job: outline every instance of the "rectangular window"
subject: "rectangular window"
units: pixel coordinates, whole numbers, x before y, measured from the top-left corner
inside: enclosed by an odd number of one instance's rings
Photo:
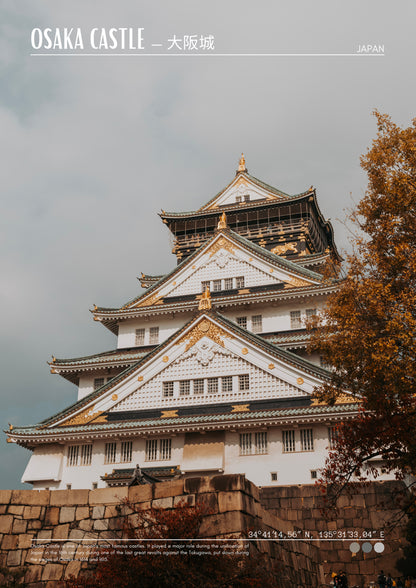
[[[242,433],[244,434],[240,434],[240,455],[251,455],[252,453],[252,434],[250,433]]]
[[[145,341],[145,328],[135,329],[135,345],[139,346],[140,345],[144,345]]]
[[[163,382],[163,397],[172,397],[174,392],[174,382],[172,381],[168,382]]]
[[[317,479],[318,475],[317,477],[317,470],[311,470],[311,479]]]
[[[80,465],[82,466],[86,466],[91,465],[92,457],[92,444],[87,444],[85,445],[81,445],[81,454]]]
[[[332,450],[335,448],[336,443],[338,439],[338,428],[335,426],[328,427],[328,429],[329,449]]]
[[[208,393],[218,393],[218,378],[208,378]]]
[[[262,326],[262,315],[253,315],[252,318],[252,331],[255,333],[261,333],[263,329]]]
[[[244,201],[246,202],[250,201],[250,196],[251,195],[247,194],[245,195],[244,196]]]
[[[316,308],[312,308],[310,309],[306,309],[306,319],[310,319],[317,315],[317,311]]]
[[[243,327],[241,328],[247,329],[247,317],[245,316],[241,316],[243,317],[237,317],[236,321],[238,326]]]
[[[203,394],[204,392],[204,379],[195,379],[197,380],[193,380],[193,393],[196,394]]]
[[[115,463],[116,461],[116,455],[117,447],[116,443],[111,442],[113,443],[106,443],[105,446],[105,462],[106,464]]]
[[[302,328],[301,311],[291,311],[290,314],[290,322],[291,328],[296,329]]]
[[[157,459],[157,439],[149,439],[151,440],[146,440],[146,451],[145,449],[146,457],[146,461],[158,460]]]
[[[237,195],[236,198],[236,203],[241,203],[242,199],[242,196],[241,195]]]
[[[168,439],[152,439],[146,441],[146,461],[167,460],[171,460],[171,450],[172,440],[167,438]]]
[[[275,481],[274,482],[278,480],[278,477],[277,472],[271,472],[271,481]]]
[[[216,292],[221,291],[221,280],[214,280],[213,283],[213,292]]]
[[[233,278],[226,278],[224,281],[224,288],[225,290],[229,290],[233,289]]]
[[[283,433],[283,452],[294,452],[295,450],[295,430],[284,430]]]
[[[204,292],[205,292],[207,288],[210,289],[210,280],[206,281],[202,281],[201,284],[201,291]]]
[[[267,432],[258,432],[260,433],[255,433],[255,453],[258,454],[267,454],[268,450],[267,439]]]
[[[250,386],[249,379],[249,375],[247,374],[242,374],[244,375],[239,375],[239,390],[242,391],[249,390]]]
[[[180,396],[190,395],[190,380],[184,380],[179,382],[179,392]]]
[[[68,450],[67,465],[70,466],[77,466],[78,464],[79,446],[77,445],[73,445],[75,446],[69,446]]]
[[[152,344],[158,344],[159,342],[159,327],[151,327],[150,330],[150,334],[149,343]]]
[[[239,289],[244,288],[245,282],[244,276],[238,276],[240,277],[236,277],[236,288]]]
[[[310,428],[306,429],[301,429],[300,431],[301,443],[301,450],[304,451],[313,451],[314,447],[313,446],[313,430]]]
[[[232,376],[226,376],[221,378],[221,388],[222,392],[232,392],[233,386]]]
[[[168,438],[166,439],[160,439],[160,459],[163,460],[170,460],[171,458],[171,450],[172,440]]]
[[[133,461],[132,460],[132,441],[126,441],[121,443],[121,462],[125,462],[124,463]]]
[[[94,390],[98,389],[99,388],[104,385],[105,381],[104,377],[100,378],[94,378]]]

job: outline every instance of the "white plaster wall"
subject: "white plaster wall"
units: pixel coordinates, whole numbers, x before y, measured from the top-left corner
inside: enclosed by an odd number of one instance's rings
[[[305,302],[301,299],[279,302],[274,302],[269,305],[259,304],[246,305],[239,308],[226,308],[220,312],[227,318],[236,322],[237,317],[247,316],[248,320],[247,328],[251,332],[251,317],[254,315],[262,315],[262,325],[264,333],[284,331],[291,330],[290,311],[300,310],[302,321],[306,321],[306,309],[316,309],[318,312],[324,308],[324,301],[322,298],[316,299],[312,298]]]
[[[135,330],[143,327],[146,331],[145,336],[145,341],[144,345],[150,345],[149,336],[151,327],[159,327],[159,343],[162,343],[184,325],[193,316],[192,313],[182,313],[176,317],[174,313],[172,314],[149,318],[133,319],[121,322],[119,325],[119,330],[117,348],[136,347],[135,338]]]

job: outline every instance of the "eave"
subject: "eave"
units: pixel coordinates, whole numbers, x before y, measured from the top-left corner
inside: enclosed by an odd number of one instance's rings
[[[273,292],[251,292],[247,287],[246,292],[230,296],[225,296],[220,293],[216,292],[211,293],[213,307],[221,310],[250,303],[257,304],[278,302],[327,295],[333,293],[339,288],[339,284],[337,282],[330,284],[323,284],[293,288],[284,289]],[[116,309],[106,308],[97,308],[92,311],[95,320],[100,322],[113,332],[118,331],[118,323],[123,320],[148,316],[159,316],[168,315],[174,313],[195,312],[198,308],[200,293],[186,301],[171,303],[165,303],[154,305]]]
[[[33,427],[17,428],[12,431],[5,431],[11,441],[28,448],[33,448],[38,445],[46,443],[70,443],[82,440],[109,439],[119,439],[133,437],[148,437],[176,433],[242,429],[261,427],[296,425],[346,421],[354,418],[359,410],[359,403],[337,404],[331,407],[326,405],[311,406],[304,409],[297,409],[245,412],[187,417],[150,419],[142,421],[132,421],[90,424],[67,427],[58,427],[47,429],[37,429]]]

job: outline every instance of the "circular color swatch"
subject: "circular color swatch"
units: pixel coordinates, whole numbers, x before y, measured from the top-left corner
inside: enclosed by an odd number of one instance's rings
[[[372,549],[372,544],[368,542],[364,542],[362,545],[362,551],[365,553],[370,553]]]
[[[385,548],[383,543],[381,542],[376,542],[374,546],[374,551],[377,553],[381,553],[383,552]]]
[[[354,542],[350,544],[349,548],[352,553],[358,553],[359,549],[360,551],[360,546],[358,542]]]

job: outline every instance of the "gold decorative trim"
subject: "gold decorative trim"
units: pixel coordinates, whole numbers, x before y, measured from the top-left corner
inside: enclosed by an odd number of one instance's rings
[[[248,353],[248,349],[246,348],[242,348],[241,354],[242,353],[244,355],[246,355]]]
[[[169,410],[161,411],[161,415],[160,418],[173,418],[178,417],[178,411],[177,409],[175,410]]]
[[[138,304],[133,306],[139,307],[155,305],[156,304],[162,304],[161,296],[158,294],[154,294],[154,295],[144,300]]]
[[[353,396],[345,393],[341,393],[336,399],[335,401],[335,405],[345,404],[349,404],[362,403],[360,399]],[[316,397],[312,399],[312,403],[311,406],[325,406],[329,403],[322,401],[318,400]]]
[[[292,251],[296,253],[297,253],[297,249],[295,244],[293,243],[284,243],[286,244],[278,245],[270,250],[272,251],[271,252],[277,255],[281,255],[287,253],[288,251]]]
[[[310,283],[298,278],[291,278],[285,282],[285,286],[284,287],[285,289],[305,286],[309,286],[311,284]]]
[[[76,425],[81,425],[86,424],[96,419],[101,415],[103,411],[97,411],[92,413],[91,410],[86,410],[68,420],[67,420],[59,425],[61,427]]]
[[[143,381],[144,377],[143,379],[143,376],[138,376],[138,380],[139,382]]]
[[[250,293],[250,289],[246,288],[244,289],[242,289],[238,291],[238,294],[246,294]]]
[[[297,379],[297,383],[298,385],[302,385],[304,383],[304,379],[302,377],[298,377]]]
[[[111,398],[113,401],[117,401],[118,399],[118,395],[114,393],[115,394],[112,394]]]
[[[271,362],[268,366],[268,369],[272,370],[275,369],[275,365],[272,363]]]
[[[248,412],[250,412],[249,404],[245,404],[243,405],[232,405],[232,409],[231,413]]]
[[[211,297],[209,287],[206,287],[205,292],[200,296],[198,308],[200,311],[203,310],[207,310],[211,309]]]
[[[210,259],[215,253],[221,249],[224,249],[232,254],[234,254],[235,250],[235,248],[233,244],[229,242],[226,238],[221,236],[213,245],[208,248],[207,253],[209,253],[209,255]]]
[[[186,351],[189,349],[199,341],[202,337],[206,336],[224,348],[224,342],[221,337],[226,337],[231,338],[233,337],[224,330],[206,318],[204,318],[196,324],[192,330],[181,337],[176,344],[180,344],[184,341],[188,341],[185,350]]]
[[[164,356],[162,360],[165,364],[166,363],[169,361],[169,357],[168,356]]]

